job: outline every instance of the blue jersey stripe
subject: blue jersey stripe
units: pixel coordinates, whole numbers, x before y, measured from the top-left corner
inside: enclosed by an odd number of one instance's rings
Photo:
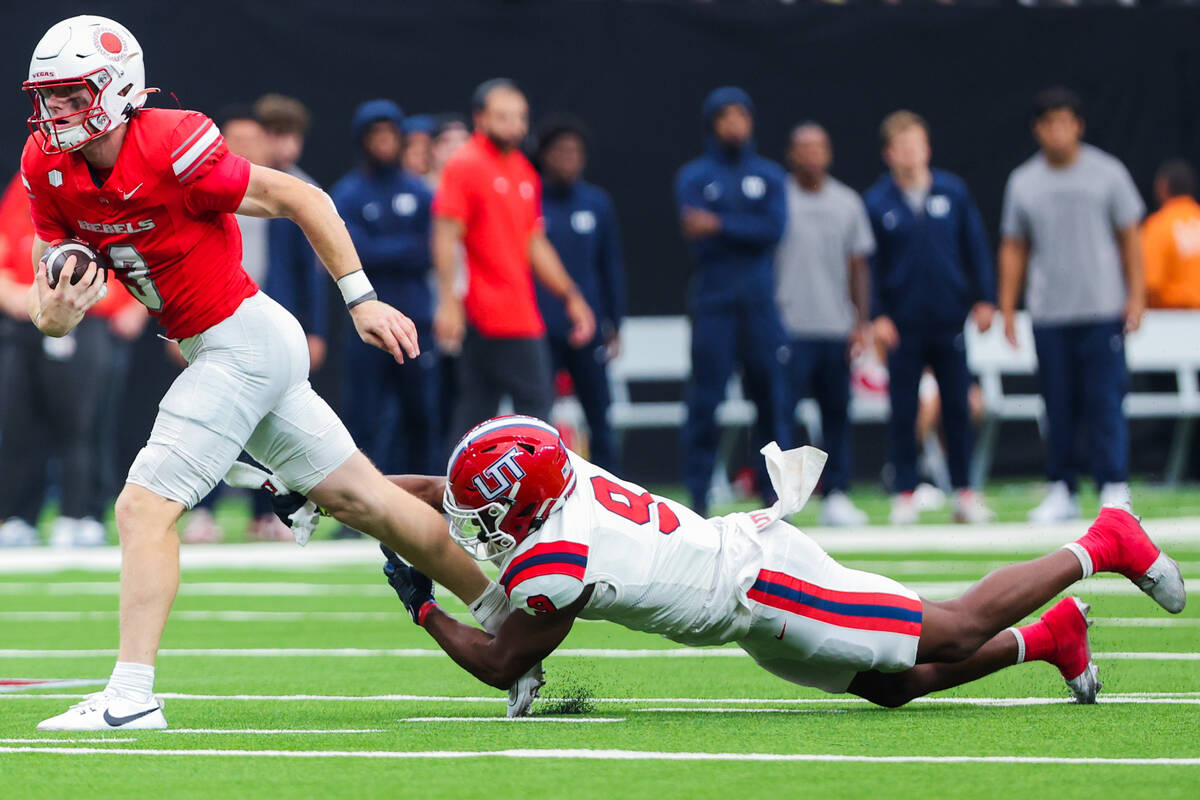
[[[759,591],[827,612],[848,616],[881,618],[920,623],[922,619],[922,612],[900,607],[871,604],[846,603],[820,598],[805,592],[758,578],[753,587]]]
[[[501,585],[506,587],[522,572],[529,568],[550,563],[562,563],[586,568],[588,556],[565,552],[551,552],[542,554],[526,559],[510,566],[500,581]]]

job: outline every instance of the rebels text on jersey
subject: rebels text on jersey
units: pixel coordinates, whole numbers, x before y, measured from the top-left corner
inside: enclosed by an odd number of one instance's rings
[[[229,152],[214,122],[199,112],[147,108],[130,119],[116,163],[98,187],[84,158],[78,151],[46,155],[30,137],[22,155],[22,176],[30,196],[32,216],[38,237],[46,242],[68,237],[80,239],[109,257],[115,274],[177,340],[193,336],[224,320],[259,288],[241,266],[241,236],[233,214],[243,199],[249,182],[250,162]]]
[[[570,451],[570,459],[577,476],[577,488],[560,510],[552,514],[540,530],[524,540],[502,567],[500,580],[514,607],[531,614],[549,613],[575,603],[586,585],[594,585],[592,597],[578,616],[587,619],[605,619],[639,631],[657,633],[687,645],[709,645],[732,641],[745,632],[750,622],[746,591],[753,582],[762,551],[755,542],[729,529],[722,519],[704,519],[688,508],[619,479]]]

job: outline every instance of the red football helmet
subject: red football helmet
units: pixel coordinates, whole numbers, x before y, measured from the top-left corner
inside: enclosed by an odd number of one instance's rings
[[[451,520],[451,535],[466,551],[478,560],[490,560],[507,553],[543,524],[550,514],[559,509],[575,488],[576,476],[561,438],[553,426],[534,417],[510,415],[489,420],[472,429],[460,440],[449,460],[443,506]]]

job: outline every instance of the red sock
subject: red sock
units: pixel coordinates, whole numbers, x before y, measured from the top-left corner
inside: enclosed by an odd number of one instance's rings
[[[1090,573],[1084,563],[1084,578],[1103,571],[1112,571],[1134,579],[1145,573],[1158,555],[1158,550],[1140,530],[1136,517],[1116,508],[1104,507],[1086,534],[1073,543],[1084,550],[1091,561],[1092,569]]]
[[[1041,621],[1013,629],[1020,635],[1024,642],[1024,653],[1023,662],[1039,660],[1047,660],[1056,650],[1054,638],[1047,625]]]

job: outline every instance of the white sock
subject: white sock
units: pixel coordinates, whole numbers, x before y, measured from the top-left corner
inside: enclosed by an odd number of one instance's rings
[[[1062,549],[1066,549],[1074,554],[1080,563],[1082,571],[1082,579],[1090,578],[1095,572],[1093,562],[1090,555],[1086,549],[1076,541],[1063,545]]]
[[[469,604],[470,611],[478,623],[489,633],[495,633],[508,615],[509,607],[508,597],[502,587],[494,581],[489,581],[488,586],[478,598]]]
[[[1011,627],[1006,629],[1008,632],[1012,633],[1016,640],[1018,650],[1016,663],[1019,664],[1024,663],[1026,647],[1023,635],[1016,627]]]
[[[134,701],[149,701],[152,696],[155,673],[155,666],[129,662],[116,662],[106,689]]]

